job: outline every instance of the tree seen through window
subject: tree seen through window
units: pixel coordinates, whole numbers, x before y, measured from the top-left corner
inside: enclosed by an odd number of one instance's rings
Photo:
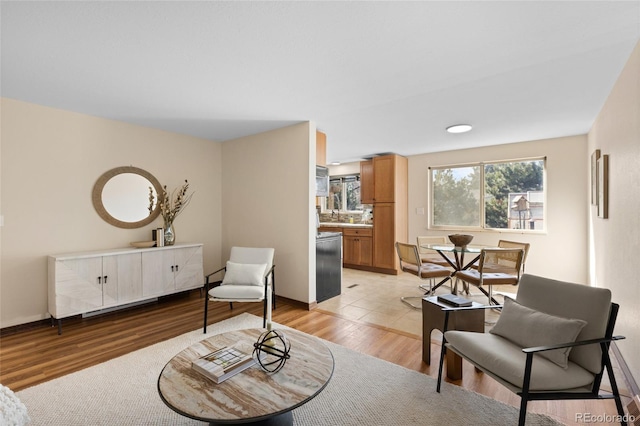
[[[545,163],[544,159],[531,160],[435,168],[431,169],[431,227],[475,227],[499,229],[544,229],[544,175]]]

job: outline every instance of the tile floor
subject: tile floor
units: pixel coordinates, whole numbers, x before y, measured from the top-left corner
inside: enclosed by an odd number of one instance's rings
[[[417,286],[428,283],[411,274],[401,273],[396,276],[344,268],[342,279],[342,291],[340,295],[318,304],[318,309],[338,314],[342,317],[374,324],[412,334],[421,338],[422,334],[422,315],[421,310],[412,308],[401,301],[402,296],[420,296],[425,292]],[[462,296],[481,303],[487,303],[487,298],[476,288],[471,288],[471,296]],[[451,291],[448,283],[437,289],[436,294],[444,294]],[[487,311],[487,322],[494,322],[498,315],[492,311]],[[505,286],[504,291],[515,291],[515,287]],[[411,302],[420,305],[420,299],[415,299]],[[493,293],[498,293],[501,289],[496,286]]]

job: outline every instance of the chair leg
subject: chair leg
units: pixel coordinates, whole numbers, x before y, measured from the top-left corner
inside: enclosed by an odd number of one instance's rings
[[[470,295],[470,284],[467,282],[463,280],[462,281],[462,288],[461,292],[463,292],[467,295]]]
[[[432,278],[428,278],[427,280],[429,284],[428,289],[422,284],[418,286],[421,289],[426,292],[425,293],[424,296],[428,296],[433,295],[434,291],[433,290],[433,283],[434,279]]]
[[[427,286],[425,284],[421,284],[417,287],[420,289],[425,292],[423,296],[427,296],[432,295],[433,292],[431,284],[428,289]]]
[[[478,288],[483,294],[489,298],[489,304],[492,305],[490,304],[500,305],[500,303],[494,298],[482,287],[478,287]]]
[[[275,269],[272,273],[272,280],[271,284],[272,290],[272,306],[275,311],[276,307],[276,303],[275,282]]]
[[[415,299],[422,300],[423,296],[404,296],[402,297],[401,298],[401,302],[402,302],[414,309],[419,310],[423,309],[422,308],[421,305],[418,306],[411,303],[408,299]]]
[[[204,320],[203,333],[206,334],[207,328],[207,322],[208,308],[208,304],[209,298],[207,294],[205,298],[204,316]]]
[[[446,346],[445,344],[446,342],[443,337],[441,350],[441,354],[439,362],[438,376],[437,383],[437,392],[440,393],[441,386],[442,380],[443,368],[444,358],[446,354]]]
[[[526,397],[522,397],[521,400],[520,410],[519,417],[518,426],[525,426],[526,416],[527,403],[528,401]]]
[[[625,420],[625,414],[617,384],[608,352],[608,347],[603,344],[602,346],[603,356],[607,373],[618,413],[621,419],[623,419],[621,422],[622,426],[627,424]]]
[[[267,297],[269,297],[269,295],[266,295],[266,296],[263,303],[263,328],[266,328],[267,307]]]

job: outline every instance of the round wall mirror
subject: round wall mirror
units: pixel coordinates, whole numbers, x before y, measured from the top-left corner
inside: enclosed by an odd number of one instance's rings
[[[125,166],[112,169],[104,173],[96,182],[93,189],[92,198],[94,206],[97,212],[106,222],[121,228],[137,228],[147,225],[157,218],[160,212],[158,201],[159,195],[163,193],[162,187],[157,179],[145,170],[130,166]]]

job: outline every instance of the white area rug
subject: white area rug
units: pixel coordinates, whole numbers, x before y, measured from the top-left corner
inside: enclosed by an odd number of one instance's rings
[[[515,408],[447,383],[443,384],[442,394],[435,393],[436,381],[429,376],[345,348],[326,341],[335,358],[335,372],[329,384],[315,399],[293,411],[294,425],[471,425],[517,425],[518,412]],[[201,425],[205,423],[182,417],[164,405],[157,392],[157,379],[164,365],[181,350],[208,336],[236,329],[261,327],[263,319],[249,314],[241,315],[210,326],[205,336],[200,329],[83,370],[15,393],[26,406],[33,425],[63,426],[112,425]],[[535,414],[527,414],[527,425],[559,425],[552,418]],[[275,324],[276,328],[287,328]]]

